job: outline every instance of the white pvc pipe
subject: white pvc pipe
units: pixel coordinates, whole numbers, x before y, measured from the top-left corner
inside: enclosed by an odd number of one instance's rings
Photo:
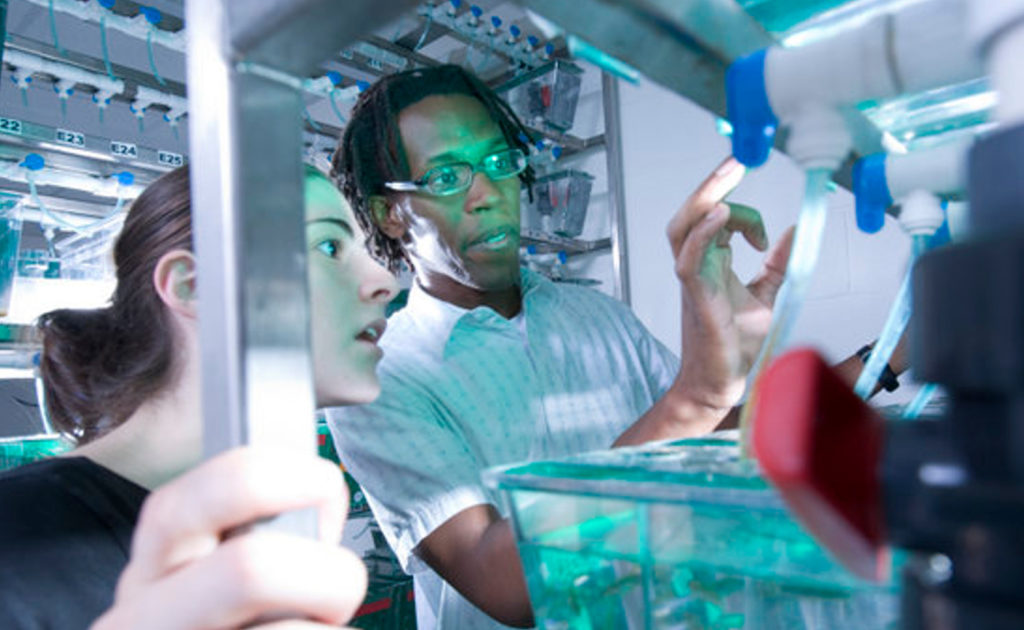
[[[765,81],[770,104],[784,124],[810,100],[827,105],[853,105],[869,99],[883,99],[965,81],[981,76],[982,69],[975,56],[971,54],[967,34],[965,0],[932,0],[912,5],[895,14],[880,16],[832,37],[794,48],[773,47],[768,52],[765,64]]]
[[[105,23],[108,27],[144,41],[151,31],[151,26],[141,13],[133,17],[127,17],[114,13],[103,8],[94,2],[81,2],[77,0],[53,0],[53,7],[55,11],[71,15],[81,20],[92,22],[98,24],[101,18],[105,18]],[[152,42],[181,53],[185,53],[185,38],[184,29],[174,32],[152,27]],[[50,0],[26,0],[32,4],[49,9]]]
[[[124,93],[125,87],[124,81],[117,79],[111,79],[108,75],[96,73],[57,61],[47,59],[15,49],[4,49],[3,61],[22,71],[39,72],[52,75],[62,80],[90,86],[105,93],[114,94]]]
[[[136,88],[136,101],[146,103],[147,108],[150,104],[158,104],[163,105],[170,109],[187,110],[187,100],[184,98],[141,85]]]
[[[134,184],[126,186],[119,184],[117,177],[113,176],[103,178],[87,175],[56,170],[51,168],[44,168],[38,171],[32,172],[36,185],[50,185],[82,191],[101,197],[131,199],[138,197],[144,189],[143,185]],[[13,162],[6,162],[0,166],[0,177],[15,181],[28,182],[30,170]]]
[[[1024,56],[1024,0],[988,0],[971,3],[970,12],[971,39],[977,53],[984,58],[992,87],[999,96],[996,111],[996,119],[1005,126],[1024,122],[1024,80],[1019,62]]]
[[[959,194],[966,190],[966,175],[967,153],[971,145],[970,140],[941,145],[932,149],[912,151],[906,154],[890,154],[885,161],[886,180],[893,199],[900,199],[915,190],[922,190],[941,195]]]

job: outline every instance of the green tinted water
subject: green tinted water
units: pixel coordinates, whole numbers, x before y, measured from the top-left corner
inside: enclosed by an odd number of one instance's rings
[[[790,517],[773,489],[760,475],[755,461],[741,458],[735,443],[718,440],[690,440],[678,443],[597,452],[553,462],[535,462],[507,469],[495,478],[496,485],[508,491],[517,530],[519,546],[539,628],[671,628],[699,630],[767,629],[877,630],[896,626],[898,597],[894,587],[865,584],[843,569]]]
[[[859,583],[844,574],[804,532],[784,515],[766,519],[742,510],[719,512],[712,508],[659,513],[641,506],[641,513],[626,511],[557,530],[519,545],[539,628],[668,628],[716,630],[882,629],[895,626],[897,612],[895,593]]]

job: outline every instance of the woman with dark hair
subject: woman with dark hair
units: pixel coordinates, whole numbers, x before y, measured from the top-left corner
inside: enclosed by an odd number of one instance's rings
[[[51,422],[77,444],[67,455],[20,467],[0,476],[0,628],[83,628],[115,604],[96,624],[96,628],[178,627],[242,627],[277,611],[334,626],[349,619],[365,593],[366,571],[356,556],[337,545],[347,508],[347,491],[336,468],[323,460],[239,448],[194,468],[201,461],[200,373],[188,171],[183,167],[156,180],[133,204],[114,250],[118,284],[109,307],[97,310],[57,310],[40,317],[43,346],[41,366]],[[305,174],[306,227],[316,399],[319,406],[369,402],[380,393],[375,368],[382,354],[376,343],[384,328],[384,308],[395,292],[395,279],[367,255],[358,222],[334,185],[320,172],[308,166]],[[228,532],[251,521],[301,507],[318,507],[323,541],[260,532],[225,539]]]

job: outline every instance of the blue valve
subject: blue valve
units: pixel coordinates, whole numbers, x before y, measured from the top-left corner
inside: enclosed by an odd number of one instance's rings
[[[545,45],[544,49],[546,54],[550,56],[550,55],[554,53],[555,47],[553,43],[549,42]]]
[[[450,0],[450,3],[454,9],[458,10],[461,6],[462,2],[462,0]]]
[[[559,145],[555,145],[552,149],[552,154],[555,160],[558,160],[561,156],[563,152],[563,148]]]
[[[502,25],[502,21],[500,17],[496,16],[491,16],[490,20],[492,25],[494,29],[498,29]]]
[[[482,17],[483,10],[479,6],[475,5],[471,5],[470,10],[471,14],[476,18]]]
[[[536,245],[531,244],[527,246],[527,253],[531,255],[535,255],[537,253],[537,249]]]
[[[100,98],[99,100],[95,94],[91,96],[93,103],[100,104]],[[103,105],[109,105],[112,99],[108,98],[104,98],[106,99],[103,99]]]
[[[766,161],[773,145],[776,131],[778,127],[778,120],[771,108],[766,92],[764,74],[764,64],[767,50],[763,49],[750,55],[737,59],[729,68],[726,74],[727,115],[733,129],[732,138],[733,156],[747,167],[758,167]]]
[[[43,157],[36,153],[31,153],[26,155],[23,161],[20,165],[31,171],[37,171],[42,170],[45,166],[45,161]]]
[[[140,6],[140,12],[143,14],[147,21],[153,25],[158,25],[162,19],[162,14],[157,8],[145,6]]]
[[[941,204],[945,217],[941,226],[937,229],[935,233],[928,237],[927,250],[931,250],[949,243],[953,239],[949,228],[948,207],[948,200],[943,199]]]
[[[59,89],[55,83],[53,87],[53,88],[55,92],[56,93],[60,94],[62,90]],[[70,88],[66,90],[66,92],[68,96],[72,95],[74,93],[74,89]]]
[[[539,43],[539,39],[535,36],[530,34],[527,38],[528,43],[531,48],[535,48]]]
[[[885,171],[885,163],[886,155],[882,153],[876,153],[865,157],[857,161],[853,168],[853,189],[855,196],[856,221],[858,226],[863,232],[871,234],[879,231],[883,227],[886,210],[893,205],[893,199],[887,183]]]
[[[117,0],[97,0],[99,5],[109,10],[113,8]]]
[[[542,140],[537,140],[534,144],[535,148],[539,151],[543,151],[545,147],[544,141]]]
[[[526,145],[530,145],[530,138],[523,132],[519,132],[517,135],[517,140],[521,142],[522,144]]]
[[[509,27],[509,32],[513,38],[518,38],[522,32],[517,25],[514,24]]]
[[[359,92],[363,92],[370,87],[370,83],[366,81],[362,80],[358,80],[356,83]]]
[[[119,185],[124,186],[131,186],[134,182],[134,176],[131,172],[127,171],[122,171],[117,174],[117,180]]]
[[[328,71],[325,76],[328,78],[335,87],[340,86],[343,80],[342,76],[339,72],[335,71]]]
[[[567,253],[564,251],[559,251],[557,254],[557,258],[560,263],[562,264],[566,264],[568,259]]]

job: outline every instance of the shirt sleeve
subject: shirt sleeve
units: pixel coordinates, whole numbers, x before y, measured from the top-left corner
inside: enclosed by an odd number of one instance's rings
[[[360,406],[329,409],[326,415],[342,463],[362,487],[381,529],[405,570],[412,574],[426,568],[414,554],[415,547],[439,526],[460,512],[473,506],[492,502],[480,482],[481,463],[460,430],[449,421],[443,405],[431,396],[427,385],[411,383],[400,375],[381,373],[382,393],[377,402]]]
[[[615,311],[616,317],[620,320],[636,349],[647,386],[654,400],[660,399],[672,385],[680,369],[680,358],[653,335],[630,308],[621,302],[599,293],[607,306]]]

